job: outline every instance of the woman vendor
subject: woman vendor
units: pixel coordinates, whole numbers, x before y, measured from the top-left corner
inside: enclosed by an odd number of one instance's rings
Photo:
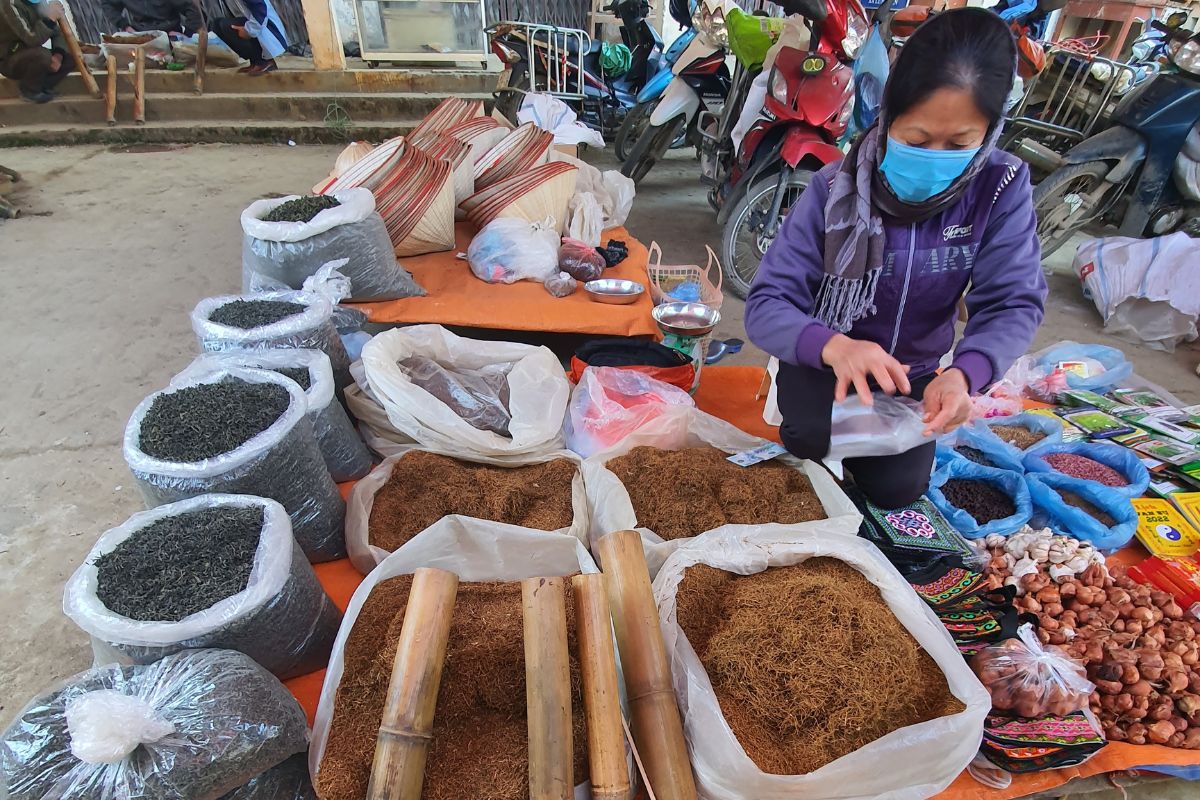
[[[1021,161],[995,148],[1001,132],[1003,105],[1015,78],[1016,48],[1009,29],[993,12],[964,8],[938,14],[912,34],[893,66],[878,119],[842,160],[821,170],[791,210],[763,260],[745,305],[745,327],[751,340],[781,361],[777,378],[782,442],[797,457],[820,459],[829,451],[832,404],[858,392],[867,404],[873,389],[923,400],[926,434],[948,432],[968,420],[972,395],[1001,377],[1016,358],[1026,352],[1041,321],[1046,293],[1028,171]],[[868,499],[886,509],[908,505],[926,491],[934,457],[933,441],[898,455],[849,459],[844,464]],[[954,342],[958,303],[964,292],[969,319],[948,368],[934,373]]]

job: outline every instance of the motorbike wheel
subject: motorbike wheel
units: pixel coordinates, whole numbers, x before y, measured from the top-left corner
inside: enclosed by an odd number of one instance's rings
[[[639,103],[628,110],[614,138],[614,147],[617,159],[623,163],[629,156],[632,146],[638,141],[649,126],[650,117],[659,100],[654,100],[646,103]]]
[[[745,299],[759,267],[762,258],[774,239],[765,237],[764,230],[779,177],[774,173],[758,181],[746,191],[730,212],[724,227],[722,242],[722,268],[726,286],[740,298]],[[804,169],[797,169],[791,174],[780,211],[780,223],[811,181],[814,172]]]
[[[623,164],[621,172],[636,183],[640,182],[653,167],[666,153],[671,145],[680,134],[685,123],[684,116],[677,116],[661,126],[648,126],[642,135],[632,147],[628,157]]]
[[[1103,181],[1110,168],[1107,163],[1098,161],[1064,167],[1052,173],[1036,186],[1033,193],[1034,207],[1037,219],[1037,234],[1041,243],[1043,259],[1048,256],[1068,241],[1075,232],[1097,217],[1106,205],[1103,198],[1091,209],[1085,210],[1081,208],[1081,196],[1092,193]]]

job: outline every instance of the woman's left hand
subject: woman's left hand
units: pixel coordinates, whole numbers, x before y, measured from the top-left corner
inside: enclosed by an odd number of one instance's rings
[[[926,386],[923,396],[925,412],[923,420],[926,424],[924,435],[938,434],[950,432],[968,420],[972,406],[967,382],[962,372],[956,368],[950,368],[945,370]]]

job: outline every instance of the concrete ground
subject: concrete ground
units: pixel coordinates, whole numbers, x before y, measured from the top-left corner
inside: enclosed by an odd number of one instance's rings
[[[27,186],[13,196],[25,211],[22,219],[0,223],[0,264],[5,310],[0,317],[0,344],[9,375],[0,385],[0,609],[0,723],[6,723],[37,690],[90,665],[87,639],[61,612],[63,585],[99,534],[144,507],[121,456],[122,431],[133,407],[188,363],[196,350],[187,315],[200,297],[237,291],[240,283],[240,210],[267,193],[303,192],[328,170],[339,148],[207,145],[175,148],[107,148],[100,146],[0,150],[0,162],[23,173]],[[716,246],[720,235],[699,183],[694,159],[677,152],[645,181],[628,226],[640,239],[660,241],[667,263],[704,263],[704,243]],[[1115,344],[1136,362],[1139,372],[1191,403],[1200,402],[1200,381],[1193,372],[1199,352],[1188,345],[1169,355],[1111,339],[1101,332],[1098,317],[1072,277],[1055,274],[1047,317],[1037,342],[1039,346],[1066,338]],[[720,335],[743,338],[741,302],[727,297]],[[748,347],[724,363],[766,363],[762,353]],[[1160,786],[1142,797],[1184,797]],[[611,166],[611,154],[593,158],[603,167]]]

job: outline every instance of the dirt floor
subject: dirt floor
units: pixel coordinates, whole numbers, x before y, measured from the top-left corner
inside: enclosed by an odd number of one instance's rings
[[[22,219],[0,223],[0,264],[7,310],[0,317],[0,337],[9,375],[0,385],[0,603],[0,722],[7,722],[35,691],[90,664],[87,638],[61,613],[62,586],[97,536],[144,506],[121,457],[121,437],[130,411],[149,393],[162,387],[197,351],[187,314],[201,297],[239,290],[241,236],[237,218],[244,207],[264,194],[303,192],[328,171],[338,148],[215,145],[172,148],[37,148],[0,151],[0,162],[24,174],[26,186],[11,197],[24,209]],[[680,151],[645,180],[628,226],[640,239],[659,241],[667,263],[704,263],[704,244],[718,245],[719,232],[698,180],[695,159]],[[1106,342],[1120,347],[1143,375],[1191,403],[1200,402],[1200,381],[1193,372],[1200,352],[1189,344],[1168,355],[1103,335],[1097,314],[1069,272],[1069,252],[1054,261],[1051,300],[1037,346],[1065,339]],[[741,302],[727,297],[719,335],[743,338]],[[765,364],[765,356],[750,346],[724,363]],[[605,168],[613,165],[610,154],[592,158]]]

